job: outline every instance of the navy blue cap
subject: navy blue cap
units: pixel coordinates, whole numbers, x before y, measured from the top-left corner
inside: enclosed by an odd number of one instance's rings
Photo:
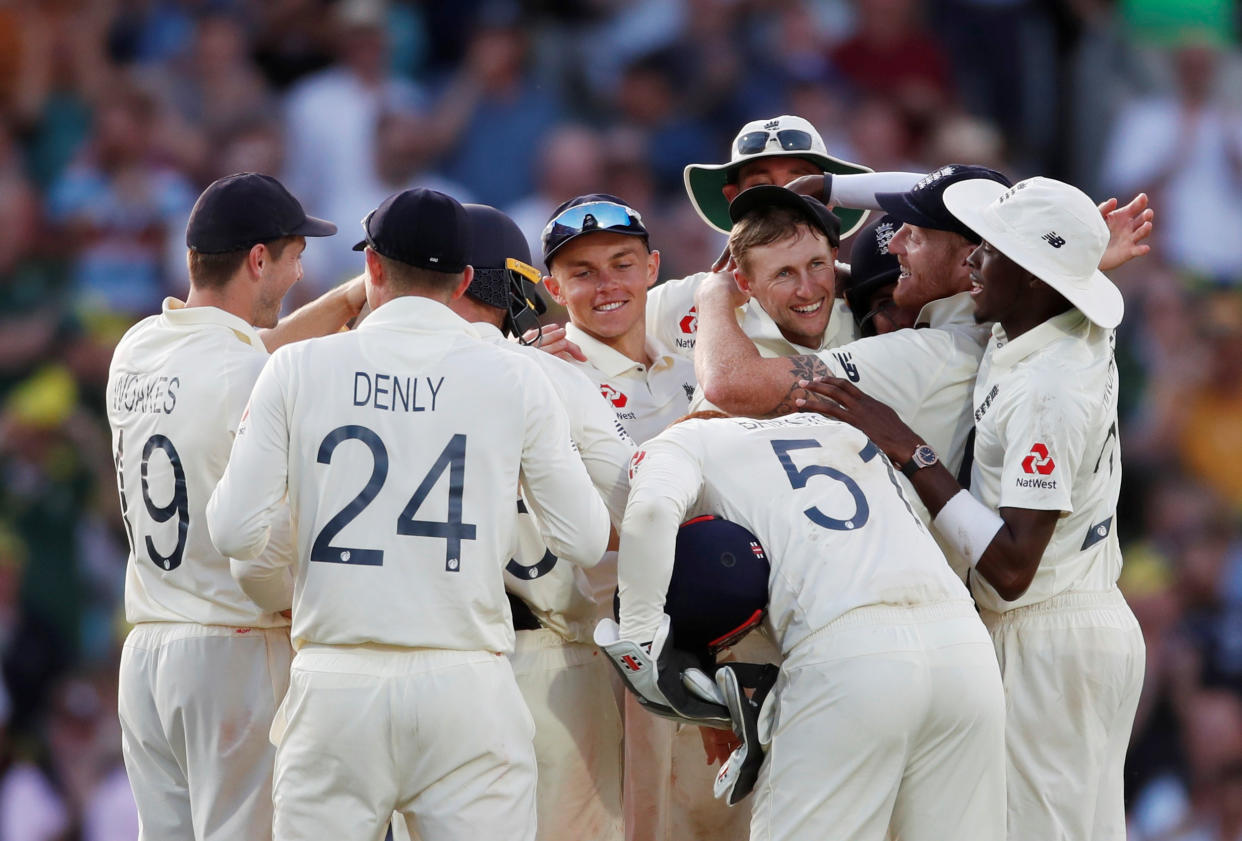
[[[207,187],[198,198],[191,212],[186,231],[186,246],[198,252],[208,254],[226,253],[248,249],[256,244],[294,236],[323,237],[335,234],[338,226],[330,222],[307,215],[298,200],[274,177],[257,173],[243,172],[220,178]]]
[[[840,240],[840,221],[817,199],[801,195],[781,186],[773,185],[758,185],[743,191],[737,195],[729,205],[729,215],[732,222],[736,223],[755,209],[768,206],[780,206],[789,208],[797,212],[824,234],[831,247],[838,247]]]
[[[858,232],[851,247],[849,276],[844,281],[845,297],[857,322],[869,311],[868,301],[875,292],[890,284],[896,283],[900,272],[900,267],[897,257],[889,252],[889,242],[903,223],[891,215],[884,215],[865,226]]]
[[[901,222],[920,227],[957,233],[976,243],[980,241],[980,237],[949,212],[944,204],[943,193],[948,186],[962,181],[977,179],[996,181],[1010,187],[1013,183],[1002,173],[986,167],[970,165],[950,164],[933,171],[920,180],[910,191],[902,193],[878,193],[875,197],[881,208]]]
[[[550,261],[554,254],[568,242],[580,236],[601,231],[641,237],[644,243],[648,245],[648,232],[644,226],[641,215],[620,198],[609,194],[586,194],[568,200],[556,208],[541,235],[544,264],[550,268]],[[584,208],[579,213],[569,213],[573,208]]]
[[[424,188],[412,188],[388,197],[362,221],[365,238],[353,247],[356,252],[369,246],[381,255],[412,266],[450,274],[462,272],[469,263],[471,243],[469,221],[465,210],[457,200],[447,194]]]

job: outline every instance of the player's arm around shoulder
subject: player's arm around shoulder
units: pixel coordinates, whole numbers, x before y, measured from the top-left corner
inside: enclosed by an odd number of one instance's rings
[[[558,557],[587,568],[598,563],[606,550],[610,527],[608,513],[573,445],[568,415],[548,377],[535,362],[515,355],[511,359],[522,400],[513,408],[523,416],[516,419],[523,431],[521,471],[524,496],[536,514],[546,543]]]
[[[207,505],[207,523],[212,542],[223,555],[243,561],[258,557],[268,543],[270,527],[286,496],[288,467],[288,424],[286,416],[286,387],[289,376],[289,353],[283,350],[276,353],[262,369],[238,424],[228,464]]]

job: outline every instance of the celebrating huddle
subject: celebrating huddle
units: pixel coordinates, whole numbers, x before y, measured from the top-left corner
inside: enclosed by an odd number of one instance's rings
[[[500,211],[420,188],[390,196],[362,222],[363,275],[278,321],[282,297],[299,278],[306,238],[335,234],[272,178],[247,172],[214,182],[197,201],[187,229],[190,294],[132,328],[116,349],[107,393],[146,389],[161,399],[109,400],[117,478],[130,545],[120,695],[124,755],[145,839],[383,838],[520,839],[1123,839],[1122,766],[1143,676],[1143,638],[1115,583],[1122,567],[1115,520],[1121,474],[1113,336],[1124,306],[1105,271],[1145,252],[1152,216],[1142,195],[1120,209],[1046,177],[1015,183],[987,168],[950,164],[930,173],[877,173],[832,157],[809,122],[788,115],[744,125],[725,164],[686,167],[687,193],[706,223],[730,235],[728,251],[711,271],[659,284],[658,233],[620,196],[568,197],[543,229],[544,286],[569,317],[565,327],[540,327],[539,275],[519,228]],[[855,235],[848,269],[838,262],[841,239]]]

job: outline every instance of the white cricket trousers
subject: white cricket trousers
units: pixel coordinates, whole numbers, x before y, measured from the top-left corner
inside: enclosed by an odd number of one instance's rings
[[[1145,647],[1138,623],[1121,593],[1116,589],[1100,592],[1073,592],[999,614],[984,610],[981,615],[993,638],[1005,690],[1009,841],[1124,841],[1126,835],[1123,796],[1123,765],[1145,670]]]
[[[277,744],[274,782],[275,840],[280,841],[380,841],[394,811],[401,812],[421,841],[534,840],[536,828],[535,809],[536,768],[532,740],[534,727],[505,656],[491,652],[401,648],[382,646],[304,645],[293,659],[289,690],[271,734]]]
[[[270,841],[272,830],[272,780],[274,751],[267,737],[273,715],[287,689],[291,656],[288,628],[259,629],[177,623],[140,623],[131,630],[124,644],[120,661],[118,700],[124,762],[138,810],[141,841]]]
[[[1004,701],[999,672],[989,638],[971,603],[964,600],[915,607],[873,606],[854,609],[810,636],[787,653],[777,682],[772,742],[756,783],[751,830],[751,841],[882,841],[890,831],[893,841],[997,841],[1005,836]]]

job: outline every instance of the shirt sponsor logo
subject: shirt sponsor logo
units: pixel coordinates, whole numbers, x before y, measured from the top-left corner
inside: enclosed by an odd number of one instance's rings
[[[998,392],[998,386],[994,385],[982,403],[975,410],[974,416],[976,425],[988,411]]]
[[[687,335],[696,333],[697,327],[697,306],[692,306],[686,315],[679,321],[679,328],[682,333]]]
[[[1048,448],[1042,443],[1035,443],[1028,454],[1021,462],[1023,471],[1028,474],[1034,474],[1047,475],[1053,472],[1055,464],[1049,453]]]
[[[1034,488],[1048,490],[1055,490],[1058,486],[1056,480],[1040,478],[1028,478],[1020,476],[1016,478],[1016,486],[1024,488]]]
[[[636,473],[639,466],[645,457],[646,454],[645,450],[639,450],[631,457],[628,474],[632,481],[635,477]]]
[[[602,396],[611,403],[615,408],[622,408],[627,405],[628,399],[626,395],[608,383],[601,383],[600,388]]]

